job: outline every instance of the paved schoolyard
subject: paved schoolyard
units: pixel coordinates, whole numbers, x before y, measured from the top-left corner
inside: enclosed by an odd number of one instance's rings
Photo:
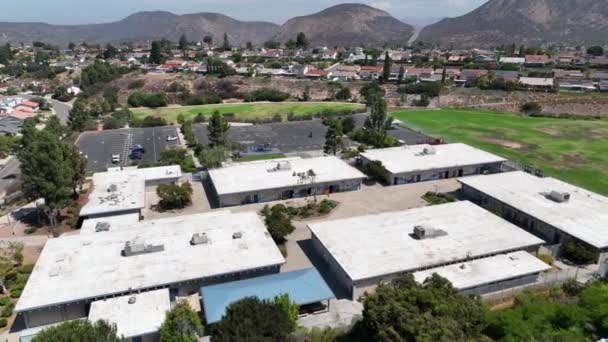
[[[247,126],[231,126],[228,137],[230,141],[239,143],[246,146],[253,145],[260,145],[269,144],[272,148],[277,149],[282,153],[286,153],[316,150],[322,150],[325,142],[325,136],[328,128],[322,124],[321,120],[309,120],[307,121],[287,122],[255,125]],[[198,124],[193,126],[198,144],[208,144],[207,125],[203,124]]]
[[[323,125],[322,120],[313,120],[286,122],[245,126],[231,126],[228,136],[230,141],[239,143],[247,146],[268,144],[275,152],[288,153],[322,150],[325,143],[325,136],[327,132],[327,127]],[[389,134],[409,145],[418,144],[429,141],[429,137],[425,135],[404,127],[396,126],[388,132]],[[209,144],[207,124],[196,124],[193,128],[198,143],[203,144]],[[358,114],[353,116],[357,128],[362,128],[367,117],[367,114]]]
[[[142,161],[153,162],[160,160],[160,152],[169,147],[175,147],[180,145],[179,135],[176,127],[170,126],[164,127],[134,128],[102,131],[86,132],[82,133],[76,143],[81,152],[87,159],[87,171],[97,172],[101,172],[114,165],[111,161],[113,154],[120,154],[120,166],[126,166],[130,164],[128,157],[130,147],[134,145],[139,144],[145,148],[145,152],[142,157]],[[167,142],[167,136],[178,136],[178,140]]]

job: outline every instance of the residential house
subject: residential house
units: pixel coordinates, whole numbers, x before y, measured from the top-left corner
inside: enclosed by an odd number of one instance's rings
[[[589,91],[596,91],[597,89],[593,83],[594,81],[581,78],[560,78],[556,80],[556,84],[557,83],[560,89],[570,90]]]
[[[382,73],[384,67],[380,66],[361,66],[359,74],[360,78],[364,80],[375,80],[379,78]]]
[[[459,78],[459,79],[455,82],[464,84],[466,86],[473,86],[476,84],[477,80],[479,77],[487,75],[489,73],[488,70],[482,69],[463,69]]]
[[[526,63],[526,65],[531,66],[544,66],[550,63],[551,59],[546,55],[526,55],[525,57]]]
[[[305,78],[312,79],[327,79],[331,77],[332,73],[333,72],[321,69],[308,69],[304,75]]]
[[[505,64],[511,64],[522,65],[526,63],[526,59],[522,57],[501,57],[500,59],[500,63]]]
[[[589,62],[590,65],[602,68],[608,68],[608,58],[604,57],[597,57],[590,59]]]
[[[555,82],[553,78],[548,78],[528,77],[521,77],[519,82],[529,90],[546,90],[554,88]]]
[[[327,49],[321,53],[320,58],[324,60],[333,60],[337,59],[338,55],[338,51],[333,49]]]
[[[10,116],[5,116],[0,118],[0,135],[4,135],[15,136],[20,132],[23,125],[24,120],[14,117]]]
[[[519,74],[517,71],[501,70],[495,70],[493,73],[496,78],[506,80],[504,81],[518,82]]]

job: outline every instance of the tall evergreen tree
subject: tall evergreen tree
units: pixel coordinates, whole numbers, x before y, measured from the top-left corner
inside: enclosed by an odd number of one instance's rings
[[[231,50],[231,46],[229,40],[229,38],[227,32],[225,32],[223,37],[223,41],[222,50],[227,51]]]
[[[384,82],[388,82],[390,77],[391,71],[391,60],[388,51],[385,54],[384,66],[383,68],[382,77],[382,81]]]
[[[324,151],[325,153],[330,154],[336,155],[338,151],[339,151],[343,144],[342,136],[343,136],[341,121],[332,118],[328,120],[325,124],[328,126],[328,130],[326,134],[325,140]]]
[[[225,118],[218,112],[220,111],[215,111],[212,115],[209,121],[208,126],[208,134],[210,145],[215,146],[225,146],[229,143],[227,137],[229,129],[229,124]]]
[[[151,49],[149,58],[149,62],[153,64],[162,64],[164,61],[164,56],[163,56],[161,43],[158,41],[153,41],[151,45]]]
[[[296,47],[297,47],[304,50],[308,49],[309,43],[309,42],[304,32],[299,32],[296,38]]]
[[[401,65],[399,71],[398,78],[398,82],[399,84],[403,82],[405,75],[405,69],[403,65]]]
[[[184,34],[182,34],[179,39],[178,45],[178,49],[184,52],[187,50],[188,44],[187,36]]]
[[[373,95],[368,105],[370,112],[370,116],[366,119],[365,126],[371,136],[371,140],[374,146],[379,148],[384,147],[387,135],[387,131],[391,127],[393,119],[387,116],[387,105],[385,99],[377,95]]]

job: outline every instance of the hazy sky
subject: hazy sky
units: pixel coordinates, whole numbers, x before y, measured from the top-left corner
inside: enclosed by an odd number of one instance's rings
[[[74,24],[107,22],[121,19],[134,12],[146,10],[162,10],[176,13],[219,12],[243,20],[261,20],[275,22],[281,24],[289,17],[313,13],[328,7],[346,1],[322,0],[2,0],[3,4],[0,14],[0,21],[33,21],[46,22],[54,24]],[[413,16],[420,17],[451,17],[463,14],[478,6],[488,0],[361,0],[356,2],[365,3],[389,11],[394,17],[401,18]]]

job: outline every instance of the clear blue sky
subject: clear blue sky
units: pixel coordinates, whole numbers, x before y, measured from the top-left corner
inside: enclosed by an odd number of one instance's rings
[[[282,23],[289,17],[313,13],[328,7],[346,1],[321,0],[165,0],[12,0],[3,0],[4,3],[0,12],[0,21],[9,21],[13,22],[34,21],[45,22],[55,24],[74,24],[107,22],[121,19],[134,12],[146,10],[160,10],[169,11],[180,14],[202,12],[219,12],[243,20],[261,20]],[[397,18],[412,17],[451,17],[461,15],[480,5],[488,0],[362,0],[357,2],[365,3],[388,11]]]

